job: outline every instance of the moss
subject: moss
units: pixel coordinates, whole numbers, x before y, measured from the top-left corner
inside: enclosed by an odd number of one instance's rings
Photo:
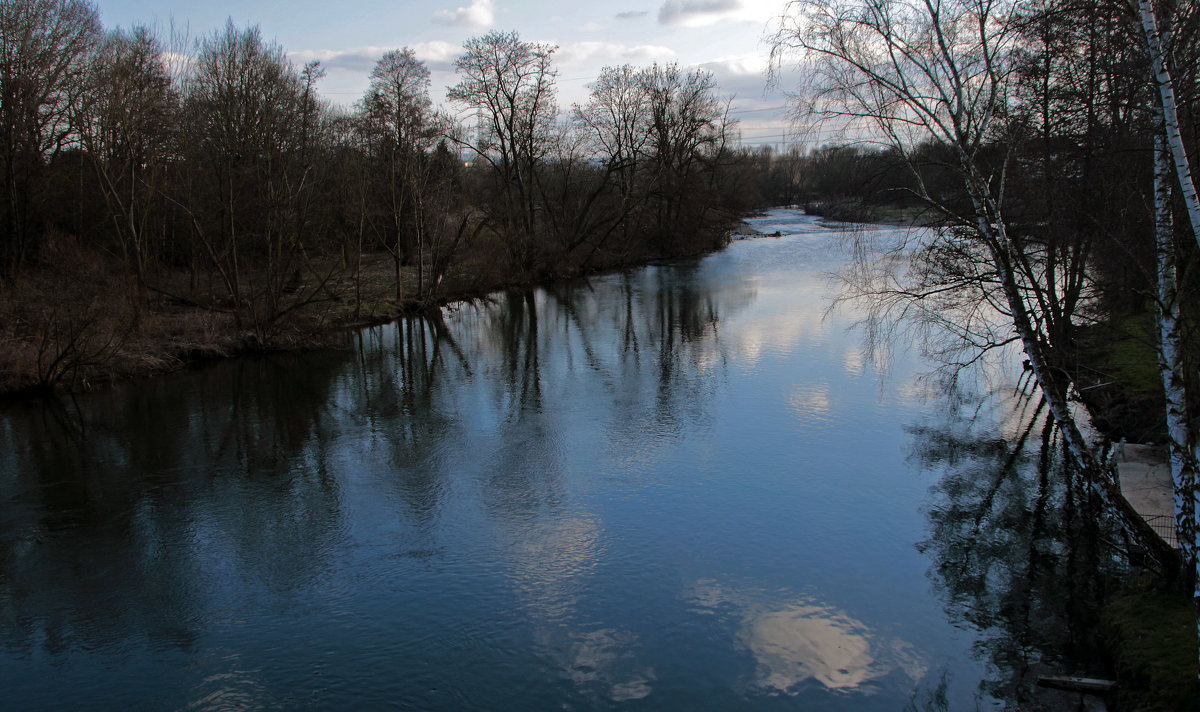
[[[1190,593],[1164,588],[1147,577],[1133,580],[1117,592],[1109,601],[1102,615],[1102,631],[1106,645],[1111,652],[1119,683],[1119,690],[1114,709],[1129,712],[1200,712],[1200,688],[1197,684],[1197,629]]]

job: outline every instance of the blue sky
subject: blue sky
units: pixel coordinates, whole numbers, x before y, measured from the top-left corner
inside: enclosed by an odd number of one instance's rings
[[[106,27],[145,24],[160,30],[185,28],[190,38],[204,37],[231,19],[239,26],[257,24],[265,37],[280,43],[298,65],[317,58],[325,65],[328,74],[320,86],[321,94],[331,101],[349,107],[364,93],[373,63],[388,49],[411,46],[432,70],[433,100],[442,103],[445,89],[456,82],[453,65],[465,39],[493,29],[518,31],[523,39],[560,45],[555,57],[561,107],[586,100],[587,86],[605,65],[677,62],[684,67],[700,66],[713,72],[723,94],[733,97],[731,112],[739,121],[745,144],[779,143],[788,132],[783,93],[767,87],[767,36],[773,20],[784,8],[785,0],[615,0],[590,3],[531,0],[360,0],[337,4],[327,0],[179,2],[175,0],[96,0]]]

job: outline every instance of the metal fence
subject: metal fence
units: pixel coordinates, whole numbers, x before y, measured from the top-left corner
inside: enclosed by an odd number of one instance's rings
[[[1145,517],[1146,521],[1163,540],[1173,547],[1179,549],[1179,544],[1176,532],[1176,524],[1173,516],[1161,515]]]

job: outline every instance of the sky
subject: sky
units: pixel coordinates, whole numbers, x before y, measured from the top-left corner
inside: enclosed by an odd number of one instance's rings
[[[318,59],[328,72],[318,87],[323,98],[349,108],[364,94],[372,67],[385,51],[410,46],[431,70],[433,102],[443,105],[445,90],[458,81],[453,69],[464,40],[491,30],[517,31],[523,40],[556,44],[555,63],[561,109],[586,101],[589,84],[605,65],[675,63],[685,68],[699,67],[713,72],[721,94],[731,100],[730,113],[739,123],[743,144],[784,146],[796,140],[788,121],[784,90],[767,85],[769,47],[767,37],[787,0],[601,0],[597,2],[557,2],[542,0],[352,0],[340,4],[323,0],[208,0],[204,2],[169,0],[95,0],[105,28],[147,25],[165,35],[172,27],[193,41],[213,33],[230,19],[238,26],[258,25],[264,38],[282,45],[297,66]]]

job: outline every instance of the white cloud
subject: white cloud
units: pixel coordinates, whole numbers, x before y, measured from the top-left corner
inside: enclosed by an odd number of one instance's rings
[[[758,32],[765,30],[770,22],[780,15],[782,4],[777,0],[666,0],[660,7],[658,14],[658,22],[663,25],[692,28],[714,25],[719,22],[732,22],[748,23],[759,27]]]
[[[779,87],[768,85],[766,73],[768,58],[763,55],[750,54],[720,58],[698,64],[698,68],[712,72],[717,85],[719,96],[732,99],[730,107],[730,118],[735,120],[744,145],[773,144],[781,143],[793,134],[787,96]]]
[[[675,51],[667,47],[658,45],[627,45],[596,41],[585,41],[563,44],[555,56],[557,63],[569,67],[620,63],[647,64],[654,62],[670,61],[676,57]]]
[[[288,53],[289,58],[296,64],[300,65],[312,61],[319,61],[325,68],[335,71],[340,70],[370,72],[381,55],[394,48],[369,46],[342,50],[332,50],[326,49],[293,51]]]
[[[589,22],[581,27],[580,30],[583,32],[591,33],[601,31],[606,29],[604,25],[597,23],[593,22]]]
[[[720,75],[728,75],[745,76],[754,75],[765,79],[769,59],[766,55],[756,54],[734,56],[714,59],[703,63],[699,66]]]
[[[486,29],[494,23],[494,0],[471,0],[470,5],[452,10],[442,10],[435,13],[433,17],[435,22],[450,25],[467,27],[473,29]]]
[[[737,12],[743,8],[740,0],[667,0],[659,9],[658,20],[661,24],[672,26],[697,27],[713,24]]]
[[[454,62],[463,51],[462,46],[442,41],[421,42],[412,46],[417,58],[425,62],[432,71],[454,71]]]
[[[766,95],[778,93],[770,91],[767,82],[767,67],[768,61],[766,56],[748,55],[737,57],[722,58],[698,64],[699,68],[712,72],[722,95],[735,96],[741,99],[752,101],[763,99]],[[777,104],[782,99],[776,99]]]
[[[383,54],[397,48],[380,46],[366,46],[342,50],[302,50],[289,53],[289,58],[298,65],[316,60],[329,70],[336,71],[370,72]],[[424,62],[431,71],[453,71],[455,58],[461,52],[461,48],[446,42],[436,41],[415,44],[411,46],[418,59]]]

